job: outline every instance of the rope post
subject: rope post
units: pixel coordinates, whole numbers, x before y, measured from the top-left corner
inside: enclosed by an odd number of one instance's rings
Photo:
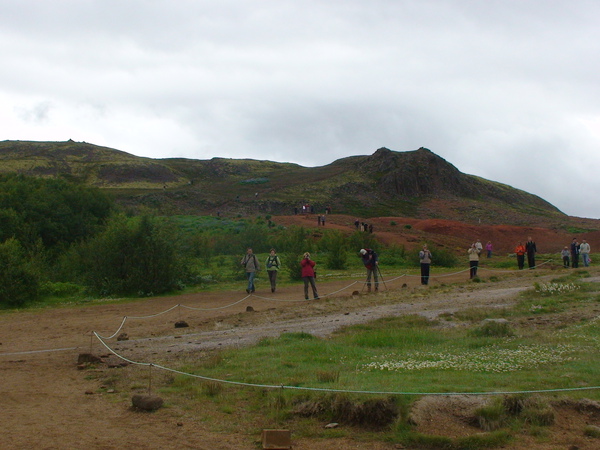
[[[90,333],[90,348],[89,353],[92,354],[93,352],[92,353],[93,345],[93,340],[94,334],[92,330]]]
[[[148,395],[152,395],[152,369],[153,365],[151,362],[149,365],[149,380],[148,391]]]

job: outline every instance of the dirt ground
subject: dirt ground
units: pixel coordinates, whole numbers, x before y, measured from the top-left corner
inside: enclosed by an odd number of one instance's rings
[[[109,336],[116,332],[127,333],[129,340],[107,339],[111,346],[134,361],[167,361],[189,353],[222,346],[246,345],[265,336],[277,335],[285,331],[303,331],[324,337],[344,325],[372,320],[383,316],[418,313],[432,318],[465,308],[478,307],[501,308],[514,302],[519,292],[537,282],[557,276],[556,270],[545,269],[498,274],[483,268],[479,272],[484,278],[495,275],[504,279],[493,283],[467,283],[467,273],[460,272],[447,277],[433,274],[430,287],[420,286],[418,277],[383,272],[385,284],[378,294],[366,294],[362,279],[333,281],[319,280],[320,300],[303,301],[300,285],[281,288],[274,294],[262,292],[260,285],[256,294],[247,297],[242,287],[239,292],[204,293],[127,302],[0,313],[0,394],[2,398],[0,448],[21,449],[70,449],[82,448],[105,449],[137,448],[144,449],[184,448],[205,449],[260,449],[260,437],[232,432],[216,433],[199,417],[193,417],[172,404],[153,413],[133,411],[130,401],[100,389],[97,379],[86,370],[77,370],[77,360],[80,353],[104,354],[108,352],[91,333]],[[566,404],[560,408],[557,420],[543,445],[527,436],[507,449],[597,449],[600,441],[585,437],[583,431],[586,424],[600,425],[597,410]],[[482,431],[464,423],[461,417],[467,405],[459,399],[442,397],[428,400],[421,405],[419,431],[450,436],[460,436]],[[403,446],[381,442],[356,442],[348,439],[314,440],[295,437],[292,430],[293,449],[395,449]],[[175,328],[174,323],[184,319],[190,326],[186,328]],[[592,282],[599,282],[600,270],[594,268]],[[130,367],[109,370],[130,370]]]

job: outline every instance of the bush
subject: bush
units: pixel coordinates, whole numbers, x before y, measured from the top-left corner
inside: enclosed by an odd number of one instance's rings
[[[134,294],[142,296],[163,293],[178,287],[180,280],[186,276],[186,269],[179,255],[177,234],[175,230],[167,224],[145,217],[128,219],[123,216],[115,216],[109,223],[105,231],[77,249],[82,276],[91,291],[99,295]]]
[[[15,239],[10,239],[5,242],[0,244],[0,307],[20,307],[37,298],[39,293],[40,277],[34,269],[31,263],[26,257],[21,244]]]
[[[320,244],[323,249],[327,251],[325,264],[327,268],[335,270],[343,270],[347,268],[347,259],[348,243],[344,234],[336,230],[326,231],[320,243]]]

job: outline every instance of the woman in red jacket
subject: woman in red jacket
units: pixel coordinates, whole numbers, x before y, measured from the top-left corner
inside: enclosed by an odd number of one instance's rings
[[[302,270],[301,274],[304,282],[304,289],[305,299],[308,299],[308,286],[310,282],[312,289],[314,300],[319,298],[316,287],[315,278],[315,273],[314,268],[316,264],[313,260],[310,259],[310,255],[307,251],[303,256],[301,263],[300,262]]]
[[[524,256],[526,252],[526,249],[522,242],[519,242],[515,249],[515,251],[517,258],[518,266],[519,270],[524,268]]]

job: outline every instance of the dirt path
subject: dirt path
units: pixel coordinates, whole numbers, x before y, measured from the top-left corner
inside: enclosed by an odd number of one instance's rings
[[[429,287],[418,286],[418,278],[397,278],[386,274],[386,289],[375,295],[352,295],[352,291],[361,291],[362,284],[349,281],[319,282],[321,299],[308,302],[298,300],[301,286],[285,287],[276,293],[246,298],[243,292],[208,293],[151,299],[119,304],[103,304],[0,314],[0,394],[2,398],[0,448],[22,449],[39,448],[50,449],[83,448],[105,449],[136,448],[255,449],[259,436],[212,433],[200,418],[183,419],[167,407],[152,415],[135,412],[117,396],[98,394],[98,383],[76,368],[78,354],[92,350],[95,354],[104,351],[98,341],[91,337],[91,330],[107,336],[118,330],[129,335],[128,341],[109,340],[113,346],[130,357],[145,362],[158,352],[168,351],[173,358],[179,353],[232,345],[246,345],[266,336],[276,336],[285,331],[302,331],[324,337],[342,326],[369,321],[384,316],[403,314],[421,314],[431,317],[469,307],[503,307],[515,301],[518,292],[531,286],[535,275],[538,282],[556,275],[550,271],[539,271],[534,274],[525,272],[506,280],[493,283],[451,284],[465,279],[465,274],[435,279]],[[294,449],[339,448],[385,449],[398,447],[381,443],[366,444],[337,440],[322,444],[300,439],[294,442]],[[143,319],[135,318],[160,313],[176,305],[184,305],[191,308],[177,307],[167,313]],[[185,319],[190,328],[174,328],[174,322]],[[124,328],[118,329],[126,316]]]

